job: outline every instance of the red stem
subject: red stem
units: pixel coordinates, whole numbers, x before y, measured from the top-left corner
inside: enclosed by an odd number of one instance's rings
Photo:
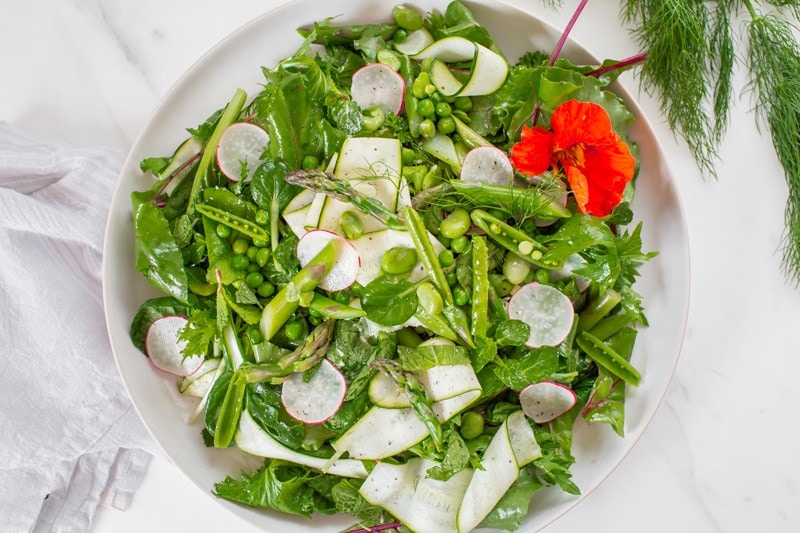
[[[399,522],[389,522],[391,523],[381,524],[377,525],[366,528],[353,530],[348,531],[347,533],[378,533],[383,531],[392,530],[396,530],[403,525]]]
[[[588,2],[588,0],[581,0],[581,1],[564,30],[552,54],[549,65],[553,66],[559,55],[571,31],[583,10]]]
[[[588,2],[588,0],[581,0],[580,4],[579,4],[565,28],[560,37],[554,49],[549,62],[549,66],[553,66],[561,52],[571,31],[583,10]],[[531,125],[535,127],[540,111],[540,106],[537,105],[532,115],[532,121]]]
[[[631,66],[642,62],[646,60],[647,56],[647,52],[642,52],[628,58],[603,67],[600,67],[585,74],[588,76],[593,76],[598,77],[609,72]]]

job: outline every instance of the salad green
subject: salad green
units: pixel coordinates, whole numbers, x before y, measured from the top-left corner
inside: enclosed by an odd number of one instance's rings
[[[554,149],[547,171],[533,176],[516,167],[515,147],[537,128],[558,130],[563,111],[575,102],[588,103],[608,121],[611,135],[636,159],[636,146],[626,136],[633,119],[623,100],[608,90],[614,70],[594,76],[591,69],[534,50],[511,62],[465,5],[454,0],[441,12],[422,13],[398,5],[390,22],[338,26],[329,18],[299,31],[305,40],[297,51],[273,67],[263,67],[264,87],[251,98],[240,88],[169,156],[144,159],[140,168],[156,177],[152,189],[132,194],[137,269],[164,295],[143,302],[131,325],[131,340],[152,360],[166,333],[157,330],[159,343],[146,341],[167,317],[183,317],[185,324],[175,337],[182,358],[203,362],[178,376],[178,390],[200,399],[191,419],[202,421],[202,437],[209,447],[235,447],[265,458],[263,468],[222,479],[213,490],[217,496],[252,506],[300,515],[348,513],[362,530],[468,531],[477,526],[516,530],[526,515],[532,493],[552,484],[574,495],[581,491],[570,478],[572,429],[575,419],[606,423],[623,437],[626,386],[638,386],[642,377],[630,361],[639,325],[648,325],[641,299],[634,288],[639,266],[656,254],[642,251],[641,224],[623,231],[632,220],[633,179],[603,215],[593,214],[575,180],[574,165],[595,161],[591,144]],[[237,166],[235,124],[262,128],[265,142],[253,169],[252,129]],[[546,422],[536,423],[523,412],[519,394],[525,389],[525,407],[537,405],[539,390],[560,393],[556,403],[537,408]],[[353,96],[354,75],[377,63],[385,66],[365,74],[370,104]],[[402,87],[400,111],[393,112],[395,91],[381,92],[385,80]]]

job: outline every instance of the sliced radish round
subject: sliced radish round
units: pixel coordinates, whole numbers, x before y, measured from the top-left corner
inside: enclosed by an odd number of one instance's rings
[[[519,398],[522,409],[527,416],[539,424],[550,422],[571,409],[575,404],[577,400],[575,392],[567,386],[551,381],[543,381],[526,386],[519,394]]]
[[[574,310],[571,300],[564,294],[554,287],[534,282],[523,286],[511,297],[508,303],[508,313],[510,318],[520,320],[530,325],[530,333],[529,340],[525,343],[527,347],[556,346],[564,340],[571,330],[574,318]]]
[[[288,414],[294,418],[306,424],[320,424],[325,422],[337,412],[343,403],[347,388],[345,377],[332,362],[326,359],[322,359],[312,376],[307,382],[304,377],[304,373],[298,372],[294,373],[282,384],[281,401]]]
[[[485,183],[494,185],[511,186],[514,175],[514,171],[510,160],[505,152],[493,146],[478,146],[467,153],[462,163],[460,179],[471,183]]]
[[[173,315],[159,318],[152,323],[148,329],[145,340],[145,350],[150,361],[157,369],[174,375],[183,377],[193,374],[202,364],[205,358],[198,356],[184,358],[182,351],[186,343],[180,340],[179,336],[182,330],[188,322],[186,317]]]
[[[227,127],[220,137],[216,153],[217,162],[221,172],[232,181],[241,181],[245,165],[247,173],[246,179],[250,179],[260,163],[264,151],[269,141],[269,135],[263,128],[251,123],[242,122],[233,124]]]
[[[329,291],[339,291],[349,288],[356,280],[361,264],[361,258],[355,247],[348,241],[339,235],[331,231],[319,229],[315,229],[307,232],[298,242],[296,251],[300,265],[304,266],[312,259],[332,240],[341,241],[337,251],[337,257],[330,271],[318,285],[321,289]]]
[[[353,99],[363,110],[375,106],[381,109],[386,114],[390,113],[399,114],[402,109],[404,98],[405,84],[401,75],[383,63],[372,63],[361,68],[352,75],[351,94]]]

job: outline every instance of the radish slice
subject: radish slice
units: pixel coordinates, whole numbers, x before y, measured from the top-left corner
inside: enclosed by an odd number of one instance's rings
[[[472,183],[485,183],[495,185],[508,186],[512,184],[514,172],[511,162],[505,152],[493,146],[479,146],[469,151],[464,158],[462,164],[460,178],[464,181]]]
[[[550,381],[543,381],[526,386],[519,394],[519,398],[522,409],[526,415],[538,424],[550,422],[570,410],[578,402],[574,391],[564,385]]]
[[[571,330],[574,318],[574,309],[571,301],[567,296],[554,287],[533,282],[523,286],[510,298],[507,310],[510,318],[520,320],[530,325],[530,336],[525,345],[532,348],[543,346],[556,346],[564,340]]]
[[[351,93],[353,100],[363,109],[377,106],[386,114],[399,114],[402,109],[404,98],[405,84],[401,75],[383,63],[372,63],[361,68],[352,75]]]
[[[318,366],[309,380],[305,380],[304,373],[298,372],[292,374],[282,385],[281,401],[288,414],[294,418],[306,424],[321,424],[331,418],[339,409],[343,403],[347,388],[347,384],[344,376],[329,360],[323,359]]]
[[[338,291],[346,289],[355,282],[361,265],[361,258],[355,247],[348,241],[334,232],[318,229],[307,232],[298,242],[296,253],[302,268],[313,258],[332,240],[338,240],[341,244],[338,248],[337,258],[329,273],[322,280],[318,285],[321,289],[329,291]]]
[[[145,350],[150,361],[157,369],[174,375],[183,377],[193,374],[202,365],[204,358],[199,356],[184,358],[182,351],[186,343],[180,340],[179,336],[182,330],[188,322],[186,317],[173,315],[163,317],[156,320],[149,327],[145,340]]]
[[[221,135],[216,153],[217,162],[221,172],[232,181],[239,181],[243,174],[243,167],[246,167],[247,174],[245,179],[250,179],[259,165],[265,149],[269,141],[269,135],[265,130],[253,124],[241,122],[230,125]]]

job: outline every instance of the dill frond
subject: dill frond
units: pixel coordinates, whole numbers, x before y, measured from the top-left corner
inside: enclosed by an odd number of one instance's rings
[[[783,266],[785,273],[800,283],[800,51],[792,33],[793,29],[787,19],[768,14],[752,17],[748,27],[749,44],[748,49],[749,74],[748,87],[754,96],[757,125],[768,127],[778,159],[783,168],[789,192],[785,213],[785,230],[783,246]]]
[[[700,0],[624,0],[622,12],[624,17],[637,24],[631,32],[647,52],[647,61],[642,65],[640,82],[643,90],[659,99],[660,107],[672,131],[682,136],[701,170],[705,174],[714,175],[717,146],[712,121],[709,116],[711,77],[712,49],[711,37],[713,30],[709,22],[713,18],[706,3]],[[720,90],[721,95],[725,89],[724,85]]]

